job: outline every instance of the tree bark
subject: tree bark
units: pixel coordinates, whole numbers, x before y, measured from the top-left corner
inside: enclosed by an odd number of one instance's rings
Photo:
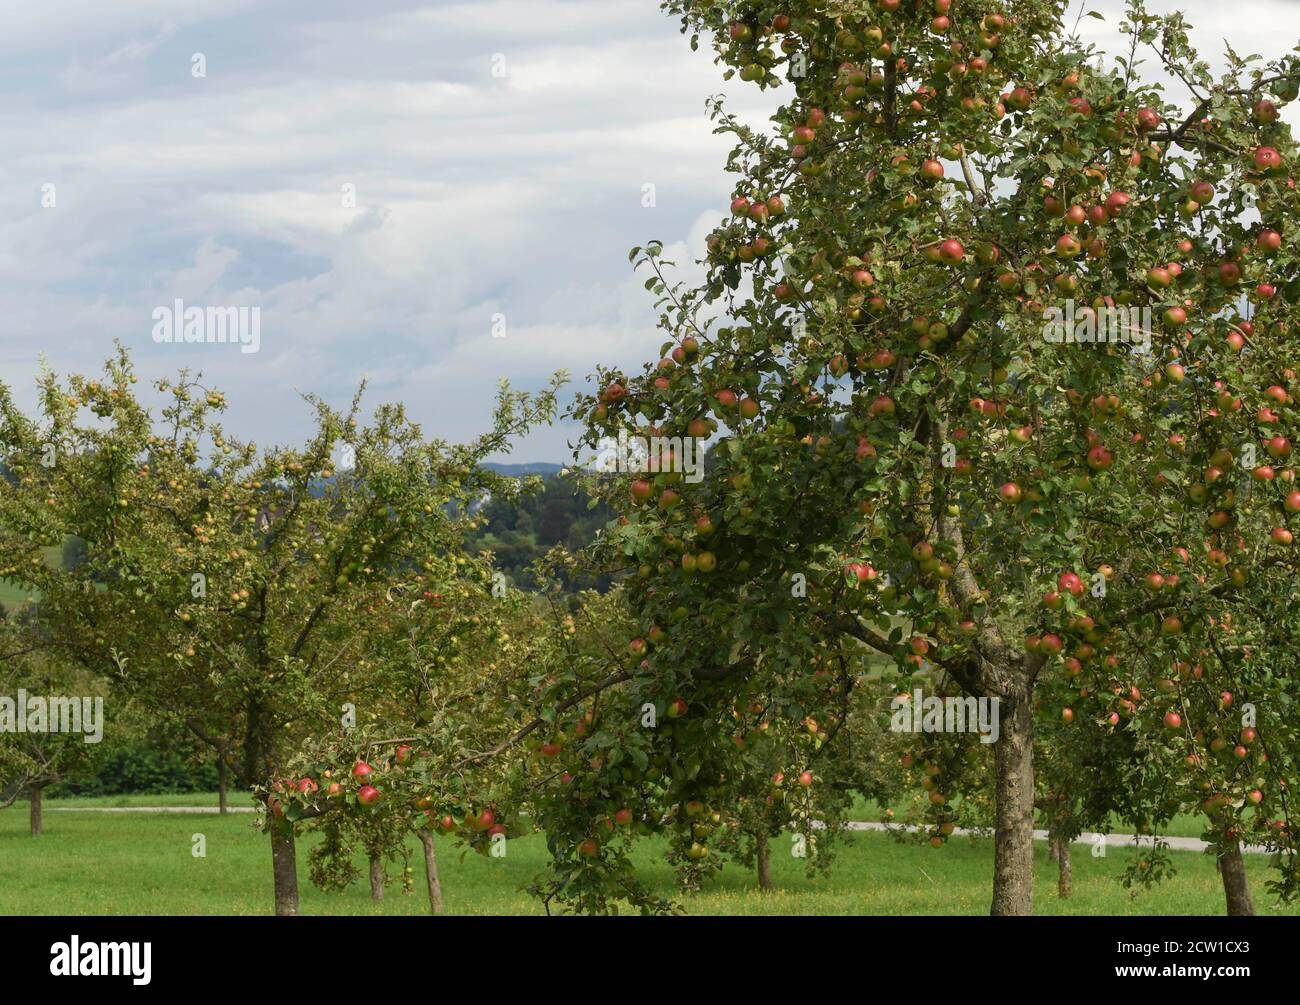
[[[42,807],[42,785],[33,785],[30,790],[30,833],[34,836],[40,835],[43,830]]]
[[[1000,734],[995,746],[996,789],[995,871],[991,915],[1031,915],[1033,903],[1033,848],[1034,788],[1032,754],[1033,736],[1032,710],[1028,694],[1022,691],[1002,697],[1000,704]]]
[[[1061,837],[1056,839],[1056,845],[1058,853],[1058,897],[1062,899],[1069,899],[1072,893],[1072,874],[1070,844],[1067,839]]]
[[[765,831],[760,831],[756,837],[756,854],[758,881],[760,890],[772,890],[772,882],[769,837]]]
[[[274,818],[270,825],[272,850],[276,916],[297,916],[299,912],[299,903],[296,868],[296,851],[293,825]]]
[[[1240,844],[1234,841],[1229,848],[1221,852],[1218,859],[1226,900],[1226,915],[1231,916],[1254,916],[1255,912],[1250,892]]]
[[[435,853],[434,836],[431,830],[427,828],[421,828],[418,832],[424,851],[424,857],[430,905],[430,913],[434,915],[441,915],[443,911],[443,901]]]
[[[369,862],[369,875],[372,899],[376,902],[382,902],[384,898],[384,879],[382,862],[378,856],[371,856]]]
[[[224,756],[218,755],[218,781],[219,813],[223,814],[227,813],[227,767]]]

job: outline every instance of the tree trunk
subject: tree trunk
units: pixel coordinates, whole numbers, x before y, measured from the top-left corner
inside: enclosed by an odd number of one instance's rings
[[[275,912],[277,916],[298,916],[299,904],[296,868],[296,851],[293,825],[273,818],[270,825],[275,897]]]
[[[33,785],[30,790],[30,832],[32,836],[40,835],[43,829],[42,812],[42,785]]]
[[[769,837],[766,831],[760,831],[756,837],[756,852],[758,881],[760,890],[772,890],[772,880],[769,841]]]
[[[382,862],[378,856],[372,856],[369,861],[369,875],[372,899],[376,902],[382,902],[384,898],[384,878]]]
[[[1000,732],[995,748],[996,772],[996,812],[994,884],[991,915],[1031,915],[1033,899],[1033,847],[1034,791],[1032,753],[1033,729],[1031,704],[1027,692],[1001,698],[1000,707]]]
[[[431,914],[440,916],[443,912],[443,905],[441,889],[437,866],[434,842],[434,836],[431,830],[427,828],[421,828],[418,832],[424,851],[424,857]]]
[[[1230,847],[1220,853],[1218,861],[1226,899],[1226,912],[1228,916],[1254,916],[1255,913],[1247,879],[1243,858],[1239,843],[1233,841]]]
[[[1057,838],[1056,843],[1058,854],[1058,897],[1064,899],[1070,898],[1072,891],[1072,876],[1070,844],[1066,838]]]
[[[218,781],[219,813],[223,814],[227,813],[227,776],[228,770],[224,756],[218,755]]]

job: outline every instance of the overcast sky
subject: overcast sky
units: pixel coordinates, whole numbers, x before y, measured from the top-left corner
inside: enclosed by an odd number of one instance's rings
[[[627,263],[628,248],[658,237],[680,261],[697,256],[732,187],[722,167],[726,147],[705,116],[705,96],[728,91],[735,109],[760,120],[771,101],[746,84],[725,88],[707,50],[694,53],[654,0],[469,0],[465,2],[201,0],[8,0],[0,40],[0,376],[29,408],[40,352],[58,372],[97,370],[116,337],[131,348],[143,377],[197,368],[228,393],[230,430],[265,444],[301,441],[311,417],[295,390],[314,391],[343,405],[364,375],[373,401],[403,399],[430,434],[465,440],[485,428],[497,380],[532,389],[561,367],[582,382],[598,361],[636,367],[659,347],[650,300]],[[1181,0],[1203,54],[1217,65],[1225,34],[1239,52],[1278,57],[1300,39],[1298,0]],[[155,344],[153,311],[177,298],[189,305],[261,307],[261,351],[243,354],[234,346]],[[530,437],[512,459],[564,461],[573,430],[559,426]],[[1089,0],[1108,20],[1084,19],[1085,30],[1098,41],[1113,38],[1122,0]],[[493,317],[505,318],[505,338],[493,338]],[[645,185],[654,184],[654,207],[643,206]]]

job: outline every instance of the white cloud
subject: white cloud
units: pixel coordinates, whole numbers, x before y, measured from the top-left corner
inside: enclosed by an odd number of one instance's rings
[[[450,3],[317,1],[308,20],[286,6],[243,0],[52,0],[8,4],[0,54],[8,62],[0,127],[0,291],[8,311],[0,336],[0,368],[28,404],[39,351],[59,370],[96,368],[117,336],[135,348],[147,376],[198,365],[229,392],[232,430],[268,443],[302,437],[310,414],[290,392],[295,387],[344,399],[367,373],[378,397],[405,399],[432,434],[467,439],[484,427],[498,377],[537,387],[557,367],[583,378],[600,362],[636,369],[660,347],[651,300],[626,263],[627,248],[660,237],[683,264],[696,256],[731,187],[723,168],[727,145],[704,114],[705,97],[726,90],[746,120],[761,122],[775,98],[740,84],[725,87],[705,45],[695,53],[653,0],[480,0]],[[208,347],[154,346],[148,338],[150,309],[174,296],[263,307],[263,349],[254,357]],[[1249,0],[1231,5],[1191,0],[1182,4],[1207,58],[1217,63],[1223,33],[1242,51],[1278,55],[1288,47],[1289,4]],[[1107,22],[1084,18],[1081,30],[1109,45],[1122,8],[1118,0],[1091,1]],[[516,456],[563,460],[564,428],[534,436]],[[200,50],[208,57],[208,77],[192,78],[189,57]],[[508,318],[508,338],[492,339],[489,326],[496,311]],[[57,185],[57,208],[40,209],[41,184]],[[656,185],[657,208],[641,208],[641,186]],[[355,185],[356,208],[342,205],[342,186]],[[495,53],[505,56],[506,78],[491,75]]]

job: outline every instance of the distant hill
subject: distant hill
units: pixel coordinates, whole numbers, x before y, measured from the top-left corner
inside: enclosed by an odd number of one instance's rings
[[[536,462],[517,464],[504,464],[492,462],[482,464],[483,468],[502,475],[516,477],[535,475],[549,477],[557,474],[564,469],[564,465],[541,462]]]

